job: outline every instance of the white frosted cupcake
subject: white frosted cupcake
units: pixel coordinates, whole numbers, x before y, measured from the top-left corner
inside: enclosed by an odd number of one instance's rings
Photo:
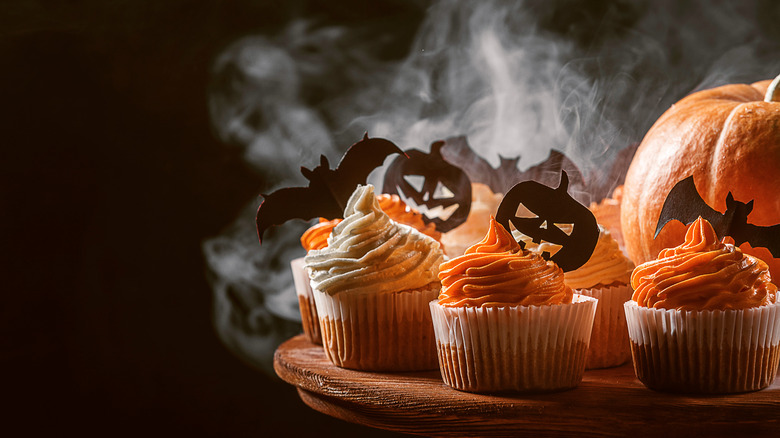
[[[633,272],[631,281],[635,291],[632,300],[625,304],[635,371],[640,381],[650,388],[665,391],[699,393],[732,393],[759,390],[771,384],[777,371],[780,358],[780,306],[777,302],[777,288],[771,281],[766,263],[743,253],[732,245],[719,242],[711,224],[700,218],[689,227],[682,245],[661,251],[657,259],[638,266]]]
[[[304,334],[313,343],[322,344],[319,322],[315,301],[308,274],[305,268],[304,258],[300,257],[291,261],[291,268],[298,300]],[[437,232],[434,224],[425,224],[422,215],[416,210],[410,208],[396,195],[379,194],[377,198],[381,209],[394,221],[408,225],[438,241],[442,234]],[[342,219],[327,220],[321,219],[320,222],[311,227],[304,232],[300,239],[302,247],[308,252],[312,250],[319,250],[327,246],[327,240],[335,226],[339,223]]]
[[[312,251],[304,258],[311,282],[322,332],[323,345],[329,359],[337,366],[354,369],[398,371],[435,369],[437,365],[435,344],[428,303],[437,296],[440,289],[437,274],[443,257],[440,243],[408,226],[394,222],[381,210],[372,185],[358,186],[349,200],[344,213],[345,219],[332,230],[326,248]]]
[[[564,282],[577,293],[599,299],[595,316],[586,365],[586,369],[614,367],[628,362],[631,358],[631,354],[625,315],[623,304],[631,299],[633,291],[630,285],[630,278],[634,265],[622,252],[608,230],[599,224],[599,238],[591,256],[585,264],[578,268],[564,273]],[[534,252],[552,251],[551,245],[546,243],[538,244],[534,243],[531,238],[514,231],[514,237],[522,240],[528,249]],[[561,230],[571,230],[570,226],[561,225]]]
[[[497,392],[502,391],[541,392],[568,389],[577,386],[582,379],[596,304],[596,299],[575,294],[563,283],[563,273],[558,266],[529,251],[522,250],[509,233],[491,217],[487,234],[482,241],[467,249],[465,254],[441,264],[442,289],[439,299],[430,303],[436,337],[441,372],[444,382],[455,389],[472,392]]]

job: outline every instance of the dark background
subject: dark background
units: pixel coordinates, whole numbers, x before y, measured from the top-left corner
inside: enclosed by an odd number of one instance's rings
[[[302,404],[293,387],[248,365],[227,350],[216,336],[212,321],[212,297],[201,247],[202,240],[219,233],[259,191],[264,178],[245,165],[235,149],[219,142],[212,131],[206,102],[213,59],[228,45],[244,35],[272,34],[293,17],[312,16],[331,23],[405,18],[411,27],[423,11],[417,6],[400,2],[252,1],[116,1],[18,2],[0,12],[0,91],[2,146],[0,194],[3,290],[0,308],[0,368],[3,372],[1,433],[8,436],[77,433],[82,436],[160,436],[164,434],[230,437],[284,435],[348,436],[369,430],[324,416]]]
[[[0,434],[35,436],[75,432],[83,436],[157,436],[165,434],[230,437],[288,435],[346,436],[385,433],[333,419],[304,406],[291,386],[239,359],[218,340],[212,321],[212,295],[201,245],[205,239],[220,234],[265,185],[265,178],[246,164],[237,148],[218,140],[209,117],[208,98],[215,58],[232,43],[247,35],[276,35],[292,18],[311,17],[323,24],[356,25],[388,34],[383,59],[403,59],[428,3],[422,0],[386,0],[377,2],[306,0],[282,2],[239,0],[131,0],[38,2],[28,0],[2,6],[0,13],[0,225],[1,236],[0,369],[3,374]],[[542,30],[575,40],[585,54],[604,40],[619,41],[653,1],[530,0],[527,9],[538,18]],[[667,65],[686,73],[701,66],[681,89],[693,89],[719,54],[670,44]],[[755,4],[757,41],[775,44],[763,52],[776,61],[780,7],[770,0],[758,0]],[[648,124],[681,95],[673,86],[647,114]],[[700,15],[690,2],[670,1],[675,15],[694,21]],[[707,27],[702,43],[718,48],[729,43],[709,44],[719,33]],[[661,83],[674,83],[674,76],[655,70]],[[676,42],[678,28],[657,38]],[[314,91],[339,92],[330,83]],[[748,81],[768,77],[762,72]]]

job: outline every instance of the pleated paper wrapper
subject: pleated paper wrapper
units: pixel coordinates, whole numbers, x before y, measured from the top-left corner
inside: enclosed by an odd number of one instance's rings
[[[622,365],[632,360],[624,307],[624,303],[632,299],[633,289],[628,285],[614,285],[599,288],[581,289],[575,289],[576,293],[596,298],[598,302],[586,361],[586,369],[608,368]]]
[[[576,293],[572,304],[538,306],[490,307],[486,308],[441,306],[436,301],[429,303],[433,319],[442,378],[447,385],[459,390],[471,392],[546,392],[573,388],[579,384],[584,373],[586,356],[597,300]]]
[[[735,393],[759,390],[771,384],[775,377],[780,359],[780,304],[773,304],[744,310],[684,311],[639,307],[634,300],[624,304],[627,319],[634,366],[637,377],[648,387],[656,390],[689,393]]]
[[[328,358],[337,366],[350,369],[380,371],[399,371],[432,370],[438,367],[434,335],[428,303],[439,296],[440,283],[433,283],[424,289],[377,293],[365,292],[342,292],[332,296],[315,289],[314,294],[322,332],[323,345]]]
[[[309,276],[305,268],[304,257],[291,260],[291,266],[296,294],[297,294],[303,329],[306,337],[310,342],[317,344],[322,344],[321,334],[318,315]]]

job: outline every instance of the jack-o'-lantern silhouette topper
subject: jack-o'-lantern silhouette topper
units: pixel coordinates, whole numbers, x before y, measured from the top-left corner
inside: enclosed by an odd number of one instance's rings
[[[525,181],[517,184],[509,190],[499,206],[495,219],[511,233],[513,229],[531,238],[537,244],[546,243],[558,250],[553,253],[545,251],[542,255],[545,259],[552,260],[564,271],[571,271],[585,264],[592,254],[599,237],[599,231],[596,219],[589,209],[572,198],[568,192],[568,174],[562,170],[559,186],[554,189],[534,181]],[[525,249],[525,244],[521,239],[518,243]]]
[[[431,153],[413,149],[405,151],[406,157],[399,156],[389,166],[384,176],[383,192],[389,194],[397,194],[412,208],[422,213],[425,223],[435,223],[437,231],[448,232],[467,220],[471,204],[471,182],[464,171],[448,162],[442,156],[440,150],[444,144],[443,140],[431,144]]]

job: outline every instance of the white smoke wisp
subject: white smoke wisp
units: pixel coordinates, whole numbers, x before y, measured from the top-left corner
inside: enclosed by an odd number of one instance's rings
[[[247,161],[266,177],[264,194],[279,186],[305,185],[299,166],[314,167],[323,153],[334,167],[343,151],[365,133],[392,140],[401,147],[427,150],[433,141],[464,134],[475,152],[495,166],[501,157],[521,157],[518,166],[522,171],[546,158],[552,149],[565,153],[590,181],[612,188],[621,182],[604,171],[622,149],[636,143],[664,110],[689,92],[731,82],[749,82],[774,77],[780,70],[777,54],[780,32],[760,7],[768,3],[694,0],[682,6],[674,0],[591,2],[585,0],[463,1],[442,0],[430,5],[405,58],[391,63],[374,55],[383,37],[369,24],[329,28],[298,20],[275,37],[246,37],[227,48],[215,61],[214,82],[209,97],[215,133],[225,142],[241,149]],[[215,326],[222,339],[245,357],[269,370],[275,346],[299,326],[289,261],[303,252],[297,240],[307,225],[291,221],[258,246],[253,219],[257,205],[254,201],[226,232],[203,243],[203,249],[212,274],[215,297]]]

